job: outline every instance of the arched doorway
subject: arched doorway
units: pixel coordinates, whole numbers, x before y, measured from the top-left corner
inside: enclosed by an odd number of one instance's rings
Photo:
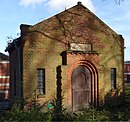
[[[91,88],[92,90],[91,85],[92,76],[90,71],[87,67],[83,66],[79,66],[77,67],[76,67],[72,74],[72,101],[73,111],[78,111],[86,109],[84,108],[88,108],[88,107],[91,102]]]

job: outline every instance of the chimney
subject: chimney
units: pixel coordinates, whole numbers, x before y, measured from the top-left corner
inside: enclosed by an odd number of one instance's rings
[[[21,36],[27,33],[29,28],[30,26],[31,28],[31,25],[21,24],[20,27],[21,32]]]
[[[77,2],[77,5],[82,5],[82,2],[78,1],[80,2]]]

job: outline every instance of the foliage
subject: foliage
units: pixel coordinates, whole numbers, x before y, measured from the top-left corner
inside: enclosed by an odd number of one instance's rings
[[[90,108],[92,109],[87,109],[83,112],[81,112],[77,114],[76,115],[75,120],[78,121],[109,121],[109,112],[105,110],[101,111],[97,111],[97,110],[93,108],[94,109]]]
[[[126,103],[130,103],[130,84],[126,85],[125,86],[125,101]]]
[[[40,107],[33,106],[29,111],[25,111],[19,107],[15,104],[12,108],[11,110],[5,112],[3,117],[2,111],[1,114],[0,121],[4,121],[2,120],[7,121],[52,121],[51,118],[51,114],[48,110],[48,112],[41,112],[39,108]]]
[[[0,111],[0,121],[43,121],[44,122],[49,121],[47,122],[56,121],[126,121],[130,120],[130,101],[126,101],[128,102],[124,104],[114,105],[112,105],[111,102],[113,102],[112,98],[108,95],[107,97],[109,98],[105,105],[99,106],[101,107],[96,108],[93,106],[91,106],[87,109],[83,111],[77,112],[67,112],[67,110],[62,104],[62,102],[63,98],[58,99],[54,98],[50,103],[55,107],[51,107],[53,108],[48,110],[47,105],[42,106],[38,104],[38,102],[34,100],[32,101],[31,105],[28,110],[22,109],[21,108],[18,103],[14,104],[14,105],[11,110],[4,111]],[[126,90],[126,94],[129,95],[130,86],[127,86],[125,92]],[[42,109],[46,107],[46,111]]]
[[[128,121],[128,120],[130,117],[129,115],[130,109],[129,107],[125,105],[123,106],[107,109],[109,108],[101,108],[100,106],[100,109],[94,108],[93,106],[83,111],[79,112],[71,112],[71,113],[66,111],[66,109],[62,106],[60,109],[57,105],[57,100],[55,100],[53,101],[54,109],[51,109],[45,112],[46,111],[41,111],[41,107],[37,106],[39,105],[32,106],[30,110],[26,111],[22,109],[16,105],[14,105],[12,109],[7,111],[1,112],[0,117],[0,121],[49,121],[47,122],[54,121]]]

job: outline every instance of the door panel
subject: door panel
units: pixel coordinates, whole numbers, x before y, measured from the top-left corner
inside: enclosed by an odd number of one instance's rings
[[[90,72],[86,67],[82,66],[78,66],[74,71],[72,75],[72,87],[73,103],[73,111],[76,111],[83,110],[88,107],[90,102],[91,102],[91,74]]]

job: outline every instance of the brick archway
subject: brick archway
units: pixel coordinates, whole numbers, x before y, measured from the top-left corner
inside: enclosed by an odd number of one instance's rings
[[[75,67],[81,66],[85,67],[90,71],[92,76],[90,77],[92,77],[91,80],[91,104],[95,106],[99,105],[98,104],[98,91],[99,87],[98,82],[98,65],[99,61],[98,59],[98,55],[94,54],[95,55],[87,55],[89,54],[82,55],[78,55],[70,54],[69,53],[68,58],[67,64],[69,65],[68,68],[68,80],[69,84],[68,95],[68,102],[71,109],[73,110],[73,101],[72,86],[72,75],[74,71],[77,68]],[[72,61],[73,59],[73,63]]]

